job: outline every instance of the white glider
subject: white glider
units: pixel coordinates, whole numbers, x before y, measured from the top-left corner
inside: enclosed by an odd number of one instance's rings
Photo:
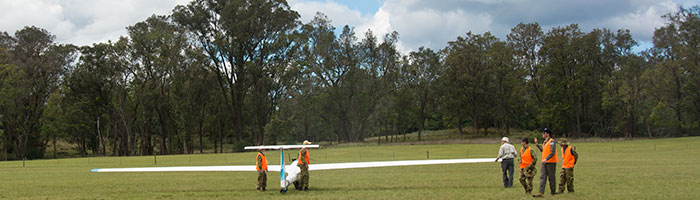
[[[439,164],[481,163],[493,162],[495,158],[475,158],[473,159],[445,159],[423,160],[384,161],[370,162],[329,163],[323,164],[309,164],[309,170],[325,170],[342,169],[363,168],[380,167],[403,166],[428,165]],[[237,166],[200,166],[178,167],[156,167],[134,168],[114,168],[92,169],[91,172],[200,172],[223,171],[256,171],[256,165],[241,165]],[[298,181],[300,170],[295,159],[289,166],[284,166],[284,149],[314,148],[318,148],[320,145],[282,145],[278,146],[249,146],[244,148],[249,150],[254,149],[264,149],[281,150],[280,166],[269,166],[267,171],[275,171],[280,172],[280,180],[281,192],[286,192],[289,185],[294,184]]]

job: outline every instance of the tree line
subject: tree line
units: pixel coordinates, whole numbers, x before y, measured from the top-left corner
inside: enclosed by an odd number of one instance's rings
[[[538,23],[519,23],[503,40],[489,33],[477,34],[469,32],[447,43],[445,48],[437,50],[422,47],[405,55],[397,51],[398,33],[394,31],[378,39],[370,30],[359,36],[350,25],[337,30],[323,13],[317,13],[314,19],[304,24],[284,0],[194,0],[188,4],[175,7],[169,16],[154,15],[126,28],[129,34],[113,41],[85,46],[56,43],[55,36],[40,27],[28,26],[12,34],[0,32],[0,134],[4,159],[43,158],[48,151],[58,158],[57,142],[73,143],[81,155],[106,155],[119,156],[193,153],[211,149],[215,152],[240,151],[244,145],[289,144],[304,140],[338,142],[360,142],[371,136],[383,136],[385,141],[400,141],[407,133],[417,131],[419,140],[423,130],[456,128],[461,135],[484,136],[491,134],[508,135],[512,129],[534,130],[547,126],[563,137],[668,137],[696,135],[700,127],[700,17],[700,7],[682,8],[663,16],[667,24],[654,30],[653,47],[640,52],[632,51],[637,44],[628,30],[595,29],[586,33],[575,24],[551,28],[546,33]]]

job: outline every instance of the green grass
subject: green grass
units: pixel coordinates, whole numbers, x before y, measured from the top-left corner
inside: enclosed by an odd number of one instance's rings
[[[137,173],[90,173],[92,168],[139,167],[154,166],[153,156],[125,157],[83,158],[27,161],[24,169],[21,161],[0,162],[0,199],[277,199],[281,198],[298,199],[529,199],[516,179],[514,188],[504,189],[501,182],[500,167],[499,163],[458,164],[315,171],[311,172],[309,193],[292,190],[284,195],[278,193],[279,173],[272,172],[268,174],[268,192],[255,192],[256,172],[189,172]],[[700,137],[593,143],[574,143],[581,157],[575,169],[576,194],[565,194],[553,197],[546,195],[549,199],[700,199],[700,191],[695,189],[700,183]],[[499,144],[446,144],[442,145],[412,145],[337,147],[311,150],[312,163],[331,163],[338,162],[425,159],[428,150],[432,159],[463,158],[486,158],[495,157]],[[253,164],[255,152],[246,153],[157,156],[158,166],[221,165],[238,165]],[[279,151],[268,151],[269,164],[279,164]],[[294,156],[297,151],[285,151]],[[533,185],[538,189],[538,177]]]
[[[493,141],[499,141],[502,136],[501,134],[505,134],[504,130],[489,128],[487,136],[484,133],[482,128],[477,136],[473,133],[473,128],[467,127],[463,129],[464,133],[460,136],[458,129],[428,130],[422,132],[420,142],[418,139],[418,132],[407,133],[405,137],[402,135],[394,136],[394,138],[388,136],[389,143],[402,143],[425,144],[446,143],[444,144],[467,143],[490,143]],[[513,128],[508,135],[512,139],[526,137],[531,138],[542,135],[539,131],[527,131]],[[378,136],[366,137],[363,144],[377,144]],[[379,136],[382,144],[387,143],[387,136]]]

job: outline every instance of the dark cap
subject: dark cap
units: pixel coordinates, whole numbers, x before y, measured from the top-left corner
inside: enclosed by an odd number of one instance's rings
[[[543,131],[544,132],[551,134],[552,134],[552,131],[548,128],[544,128]]]

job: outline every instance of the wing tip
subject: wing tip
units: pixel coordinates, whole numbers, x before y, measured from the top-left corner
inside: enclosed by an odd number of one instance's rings
[[[289,149],[299,149],[303,147],[312,148],[320,148],[320,145],[316,144],[314,145],[273,145],[253,146],[246,146],[245,145],[244,150],[254,150],[263,149],[270,150]]]
[[[99,172],[100,169],[92,169],[91,172]]]

